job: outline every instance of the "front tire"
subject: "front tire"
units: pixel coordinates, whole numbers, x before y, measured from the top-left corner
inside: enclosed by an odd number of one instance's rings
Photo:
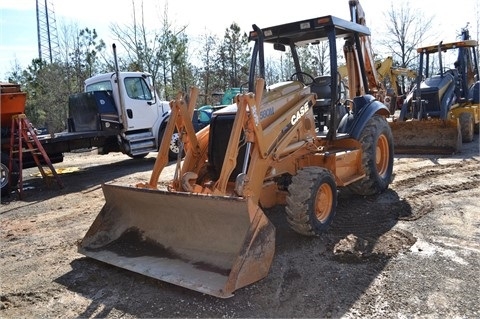
[[[326,231],[333,220],[336,211],[337,199],[337,192],[335,178],[329,170],[321,167],[307,167],[298,171],[296,175],[292,177],[292,181],[288,188],[287,204],[286,208],[287,220],[291,228],[298,233],[308,236],[317,236]]]
[[[356,194],[365,196],[372,195],[382,192],[387,189],[392,180],[394,148],[393,147],[393,136],[389,125],[385,118],[379,115],[374,115],[368,121],[360,135],[359,140],[362,146],[362,163],[366,176],[362,179],[351,184],[347,188]]]

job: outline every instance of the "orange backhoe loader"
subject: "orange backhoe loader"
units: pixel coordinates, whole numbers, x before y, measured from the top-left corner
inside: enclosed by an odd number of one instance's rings
[[[191,120],[199,89],[191,88],[188,100],[182,92],[170,103],[172,111],[150,179],[132,186],[109,184],[102,185],[106,203],[79,244],[79,252],[91,258],[203,293],[223,298],[231,297],[237,289],[256,282],[267,276],[275,254],[275,228],[263,211],[275,205],[285,205],[286,219],[293,230],[307,236],[318,236],[328,229],[335,215],[338,191],[345,189],[361,195],[374,195],[387,189],[392,179],[393,159],[393,138],[387,120],[390,111],[368,90],[367,75],[373,64],[364,64],[365,44],[371,33],[366,26],[357,22],[364,16],[358,1],[349,1],[352,19],[348,21],[330,15],[264,28],[254,26],[248,37],[254,44],[251,58],[248,93],[239,93],[235,98],[235,103],[213,113],[210,125],[195,134]],[[331,75],[315,78],[302,71],[302,65],[297,53],[299,48],[315,46],[322,42],[329,44]],[[289,80],[278,83],[266,83],[264,55],[268,45],[293,60],[295,69]],[[177,161],[174,177],[165,189],[160,187],[159,179],[168,162],[168,143],[175,129],[180,132],[186,155]],[[337,73],[337,47],[345,41],[344,50],[354,85],[349,86],[357,93],[347,97]]]

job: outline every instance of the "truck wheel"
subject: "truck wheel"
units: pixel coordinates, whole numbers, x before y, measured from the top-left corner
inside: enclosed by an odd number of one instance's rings
[[[389,125],[384,117],[379,115],[374,115],[368,121],[360,135],[359,140],[362,146],[362,165],[366,174],[364,178],[349,185],[347,188],[353,192],[360,195],[371,195],[379,193],[387,189],[392,180],[393,162],[394,151],[393,146],[393,136]]]
[[[474,131],[475,127],[473,114],[469,112],[465,112],[460,114],[459,118],[462,140],[465,143],[472,142],[474,137]]]
[[[175,130],[170,141],[168,156],[169,161],[173,161],[177,159],[177,155],[179,151],[179,135],[176,129]],[[158,148],[160,148],[160,146],[165,130],[165,126],[160,129],[158,137],[159,144],[158,142]],[[184,152],[182,157],[185,156],[185,152]]]
[[[6,196],[9,194],[9,190],[17,186],[19,175],[19,169],[18,165],[16,161],[13,162],[11,175],[9,172],[9,157],[6,153],[1,153],[1,173],[0,177],[1,193],[2,196]],[[11,180],[9,181],[10,176]]]
[[[335,214],[337,202],[337,191],[335,178],[329,170],[321,167],[307,167],[298,171],[296,175],[292,177],[292,183],[288,186],[287,207],[286,205],[287,220],[291,228],[298,233],[309,236],[316,236],[327,230],[333,219]]]
[[[170,142],[169,153],[169,159],[172,160],[176,160],[179,152],[180,150],[180,137],[179,133],[175,130],[173,134]],[[183,158],[185,155],[185,151],[183,151],[182,156]]]

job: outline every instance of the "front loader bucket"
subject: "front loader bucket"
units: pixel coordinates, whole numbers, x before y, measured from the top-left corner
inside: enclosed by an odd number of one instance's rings
[[[461,138],[460,127],[457,120],[448,120],[433,119],[418,121],[401,121],[389,122],[392,132],[394,140],[394,152],[397,154],[452,154],[460,151],[462,143]]]
[[[221,298],[232,297],[235,290],[264,278],[268,273],[273,258],[275,246],[275,229],[261,209],[250,200],[233,197],[207,195],[187,193],[173,193],[165,191],[103,184],[102,187],[106,202],[85,236],[79,244],[78,251],[91,258],[167,282]]]

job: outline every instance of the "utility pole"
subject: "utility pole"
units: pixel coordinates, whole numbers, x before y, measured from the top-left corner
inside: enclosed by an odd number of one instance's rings
[[[52,63],[59,57],[59,48],[57,32],[55,15],[52,1],[42,0],[36,0],[37,31],[38,41],[38,55],[41,60],[48,63]]]

